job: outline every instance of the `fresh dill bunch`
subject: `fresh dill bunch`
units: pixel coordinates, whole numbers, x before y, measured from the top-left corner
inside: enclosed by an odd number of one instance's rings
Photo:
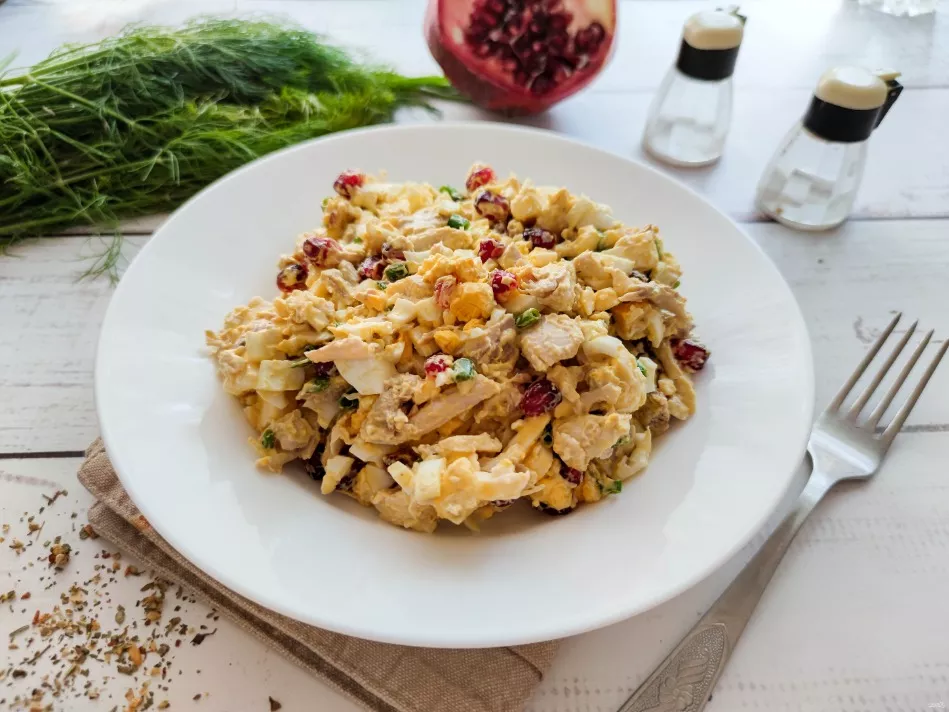
[[[26,71],[0,73],[0,250],[23,236],[48,234],[80,224],[113,229],[124,219],[171,210],[206,185],[250,160],[300,141],[338,131],[390,121],[398,109],[411,105],[433,110],[431,99],[459,99],[443,76],[407,78],[384,68],[363,64],[311,32],[284,24],[264,21],[201,19],[180,28],[132,27],[117,36],[91,45],[65,46]],[[97,264],[97,272],[114,270],[114,257]]]

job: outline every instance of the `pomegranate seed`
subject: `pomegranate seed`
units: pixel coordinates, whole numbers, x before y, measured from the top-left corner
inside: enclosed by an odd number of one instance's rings
[[[523,395],[520,404],[521,410],[529,417],[540,415],[554,409],[562,400],[562,395],[555,385],[547,379],[541,379],[528,386]]]
[[[486,262],[490,259],[498,259],[503,253],[505,248],[502,242],[489,238],[480,242],[478,250],[482,262]]]
[[[492,168],[487,166],[474,168],[469,174],[466,180],[466,187],[469,193],[470,193],[481,187],[494,181],[495,179],[495,174]]]
[[[363,279],[367,279],[378,280],[382,277],[386,264],[385,260],[379,256],[371,256],[364,259],[360,264],[358,270],[358,275]]]
[[[292,263],[281,270],[278,274],[276,279],[276,283],[279,289],[284,293],[288,293],[298,289],[305,289],[308,270],[304,264],[296,263]]]
[[[688,370],[695,372],[703,369],[710,355],[710,351],[703,345],[695,341],[688,339],[673,341],[672,346],[673,354],[678,362]]]
[[[446,371],[449,367],[448,357],[443,354],[438,354],[428,358],[425,362],[424,369],[427,376],[433,377],[437,374]]]
[[[581,483],[583,476],[582,472],[574,468],[566,467],[561,472],[562,477],[572,484],[577,485]]]
[[[365,181],[365,175],[351,170],[340,174],[333,185],[335,192],[345,198],[350,199],[354,196],[358,188],[364,185]]]
[[[434,290],[435,301],[438,306],[443,309],[448,309],[450,304],[451,295],[454,289],[457,280],[454,276],[448,275],[439,278],[435,283]]]
[[[329,378],[335,370],[335,363],[331,362],[317,362],[313,363],[315,376],[321,378]]]
[[[314,237],[310,237],[305,240],[302,247],[304,253],[308,260],[316,266],[322,266],[326,264],[329,255],[340,250],[340,244],[335,240],[330,238]]]
[[[321,481],[325,475],[325,470],[321,461],[322,451],[316,451],[313,456],[304,462],[304,468],[308,476],[315,481]]]
[[[595,52],[605,37],[606,33],[602,25],[598,22],[594,22],[585,28],[577,32],[574,43],[576,51],[580,53],[587,54]]]
[[[499,302],[508,297],[518,286],[518,282],[515,275],[505,270],[496,270],[491,273],[490,284],[494,294],[495,299]]]
[[[553,248],[557,241],[556,237],[553,233],[538,227],[529,227],[524,229],[523,234],[523,238],[530,241],[534,247],[549,249]]]
[[[482,191],[475,200],[475,209],[481,215],[492,219],[499,222],[506,222],[510,214],[510,210],[508,202],[504,197],[493,193],[489,191]]]
[[[552,91],[556,86],[556,81],[551,70],[535,77],[530,87],[532,93],[536,95],[544,95]]]
[[[384,243],[381,249],[382,257],[388,261],[404,261],[405,259],[404,251],[396,249],[389,243]]]
[[[566,515],[572,512],[577,507],[573,506],[563,509],[558,509],[544,503],[539,503],[535,506],[540,510],[549,515],[558,516]]]

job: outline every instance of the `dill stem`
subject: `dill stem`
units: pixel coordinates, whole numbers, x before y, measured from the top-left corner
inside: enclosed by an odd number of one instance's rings
[[[56,215],[43,218],[36,218],[18,223],[0,225],[0,236],[12,235],[16,235],[25,231],[44,226],[60,224],[63,222],[63,215]],[[86,211],[83,209],[77,209],[75,215],[77,217]]]
[[[109,116],[125,123],[131,127],[140,127],[137,122],[107,107],[97,104],[67,90],[54,86],[30,76],[30,81],[51,91],[59,94],[93,110]]]

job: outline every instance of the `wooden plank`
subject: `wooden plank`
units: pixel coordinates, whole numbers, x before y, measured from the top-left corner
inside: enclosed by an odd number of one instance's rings
[[[891,17],[859,6],[854,0],[800,3],[777,3],[772,0],[751,0],[741,5],[749,20],[734,82],[740,87],[810,89],[821,72],[839,62],[900,68],[909,87],[946,87],[949,75],[949,32],[946,21],[949,8],[942,7],[936,15],[912,19]],[[125,3],[80,3],[9,0],[0,15],[0,47],[21,49],[20,63],[37,61],[62,41],[86,41],[114,33],[128,22],[177,23],[197,14],[257,13],[289,17],[309,28],[323,32],[344,45],[362,48],[408,72],[429,72],[437,69],[421,37],[426,1],[348,0],[202,0],[198,2],[143,0]],[[594,85],[596,91],[654,90],[675,56],[684,18],[710,5],[700,0],[620,2],[619,35],[612,63]]]
[[[723,158],[713,167],[694,169],[677,168],[661,164],[645,154],[639,144],[651,98],[647,93],[617,94],[585,94],[569,99],[543,116],[514,119],[515,123],[552,130],[622,155],[649,163],[690,186],[740,221],[758,220],[753,195],[765,166],[790,126],[797,121],[809,101],[809,90],[750,90],[736,94],[734,118]],[[937,139],[943,131],[943,117],[949,114],[949,89],[907,90],[870,142],[866,172],[852,215],[859,218],[902,218],[943,217],[949,214],[949,141]],[[492,115],[464,106],[452,105],[445,107],[445,119],[493,119]],[[917,136],[919,149],[907,148],[907,136]],[[910,150],[914,153],[913,161],[906,158]],[[417,120],[432,120],[418,115]]]
[[[734,80],[738,87],[812,89],[818,76],[830,65],[845,62],[873,67],[890,65],[903,71],[908,87],[946,86],[949,73],[949,30],[939,22],[949,11],[944,8],[938,16],[910,21],[861,8],[854,2],[777,3],[770,0],[752,0],[741,5],[749,20]],[[350,0],[312,3],[299,0],[239,0],[238,9],[284,14],[308,27],[325,32],[347,46],[364,47],[407,72],[426,72],[437,68],[421,39],[425,2],[363,2],[364,10],[358,10]],[[664,0],[620,2],[616,48],[611,63],[595,83],[592,91],[605,92],[655,89],[677,53],[684,19],[696,11],[710,9],[707,2],[692,0],[671,3]]]
[[[542,116],[512,119],[510,123],[552,130],[618,154],[646,162],[690,186],[740,222],[763,220],[754,207],[754,192],[764,167],[789,127],[807,104],[809,93],[804,90],[761,91],[751,90],[737,95],[735,117],[723,158],[714,166],[698,169],[676,168],[659,163],[644,153],[639,144],[651,97],[647,93],[617,94],[585,94],[568,100]],[[949,216],[949,143],[941,138],[945,116],[949,116],[949,89],[907,90],[870,142],[866,172],[852,213],[855,218],[933,218]],[[444,120],[459,121],[496,120],[498,116],[461,104],[442,104]],[[437,121],[422,110],[406,110],[397,117],[401,123]],[[142,233],[159,227],[162,217],[141,219],[129,224],[130,232]],[[81,226],[76,232],[87,234],[89,229]],[[918,139],[907,148],[911,135]]]
[[[17,453],[82,450],[97,434],[92,385],[92,371],[98,330],[111,290],[106,280],[76,281],[84,266],[79,260],[91,247],[81,238],[49,238],[17,247],[14,258],[0,258],[0,321],[5,327],[5,337],[0,344],[0,420],[0,453]],[[808,323],[814,347],[818,405],[827,401],[857,362],[876,332],[890,319],[890,310],[904,310],[910,319],[919,317],[923,328],[937,328],[937,344],[949,334],[949,316],[942,307],[945,275],[949,269],[949,252],[945,248],[946,221],[915,221],[851,222],[839,230],[821,235],[800,234],[774,224],[748,224],[747,230],[777,264],[794,291]],[[949,390],[949,366],[942,367],[909,422],[913,428],[949,430],[949,402],[933,395]],[[723,288],[740,288],[741,275],[722,275]],[[134,254],[146,238],[128,238],[128,255]]]
[[[125,606],[127,623],[144,638],[152,631],[144,626],[144,611],[136,604],[144,595],[140,587],[152,580],[143,564],[128,557],[122,558],[116,580],[103,588],[88,584],[98,571],[94,567],[115,561],[101,559],[101,551],[113,555],[119,550],[101,538],[80,540],[77,532],[87,522],[86,513],[94,501],[75,478],[80,458],[54,459],[0,460],[0,523],[11,525],[0,548],[0,592],[31,593],[28,600],[2,605],[4,668],[42,649],[46,642],[38,634],[17,636],[16,642],[23,646],[28,637],[36,637],[33,647],[7,651],[6,634],[30,623],[35,611],[50,612],[73,583],[82,585],[94,601],[85,612],[100,621],[103,631],[117,630],[114,618],[118,604]],[[198,646],[188,644],[194,633],[184,636],[159,634],[158,644],[167,643],[171,648],[161,660],[171,665],[167,679],[149,677],[148,670],[159,662],[156,653],[147,654],[143,667],[133,675],[116,674],[115,664],[107,665],[92,655],[83,666],[89,670],[88,678],[100,693],[99,700],[77,697],[68,690],[54,701],[48,693],[43,702],[71,712],[95,712],[114,708],[126,709],[125,691],[149,679],[155,697],[153,711],[163,699],[170,702],[170,709],[243,710],[269,710],[268,695],[281,702],[286,710],[323,710],[327,712],[358,712],[359,708],[222,617],[216,620],[209,619],[211,609],[201,601],[176,596],[174,587],[169,592],[160,629],[174,616],[197,631],[202,624],[218,631]],[[19,679],[8,675],[2,684],[1,698],[11,705],[16,694],[27,700],[43,675],[63,674],[65,667],[51,664],[49,653],[32,666],[26,666],[27,676]],[[71,558],[64,571],[54,573],[41,558],[42,542],[59,536],[72,547]],[[28,535],[24,511],[43,526],[40,534]],[[14,537],[30,545],[19,557],[8,547]],[[122,570],[131,563],[146,573],[141,576],[124,576]],[[41,496],[53,494],[58,489],[68,490],[50,506]],[[95,591],[106,594],[94,604]],[[81,693],[85,679],[74,687]],[[209,693],[197,703],[192,697]],[[183,637],[179,648],[173,642]]]
[[[709,711],[724,712],[743,708],[784,709],[812,712],[841,708],[837,702],[854,694],[865,697],[859,709],[924,709],[948,695],[940,672],[949,662],[942,634],[949,624],[949,610],[941,603],[949,578],[944,554],[949,542],[949,483],[933,463],[949,456],[949,437],[941,433],[918,433],[899,439],[884,469],[872,482],[844,487],[831,495],[806,524],[760,605],[714,695]],[[608,628],[566,640],[552,668],[526,708],[527,712],[578,712],[615,710],[720,592],[764,537],[760,537],[698,586],[650,612]],[[69,491],[41,516],[44,538],[62,534],[76,552],[66,571],[56,575],[57,586],[45,591],[47,568],[23,566],[37,556],[31,547],[21,559],[5,546],[0,547],[1,590],[31,591],[29,606],[19,604],[5,619],[10,630],[27,623],[35,610],[49,610],[67,584],[92,577],[96,552],[115,550],[103,540],[78,541],[77,531],[92,500],[73,479],[80,459],[0,460],[0,523],[12,524],[7,535],[27,540],[22,512],[35,513],[43,503],[41,496],[62,487]],[[213,709],[238,709],[242,705],[265,710],[268,694],[283,702],[285,710],[319,709],[328,712],[354,712],[357,708],[222,619],[213,623],[219,632],[198,650],[186,644],[170,653],[174,669],[167,695],[173,706],[186,705],[196,692],[209,692]],[[118,577],[107,604],[95,612],[110,621],[115,604],[124,604],[131,619],[141,614],[134,606],[143,579]],[[199,602],[177,601],[183,621],[195,625],[205,622],[209,609]],[[113,675],[102,690],[120,701],[131,679]],[[8,697],[30,691],[35,685],[29,676],[5,691]],[[69,701],[71,711],[101,709],[88,701]],[[90,679],[103,680],[99,664],[91,660]],[[40,663],[36,677],[50,671]],[[887,645],[879,646],[880,634],[886,634]]]
[[[913,710],[941,709],[940,703],[949,704],[949,691],[944,672],[949,662],[944,633],[949,627],[949,609],[944,602],[949,577],[945,554],[949,543],[949,481],[935,464],[949,457],[949,437],[926,433],[898,438],[881,472],[870,482],[843,486],[831,493],[802,529],[761,602],[713,694],[707,712],[733,712],[737,710],[785,710],[794,712]],[[647,613],[611,627],[568,640],[525,712],[578,712],[615,710],[685,634],[748,558],[747,550],[693,589]],[[617,544],[617,560],[622,561],[622,544]]]
[[[92,384],[92,370],[98,331],[112,290],[107,278],[80,280],[80,276],[89,264],[88,256],[101,252],[103,246],[99,241],[80,238],[48,238],[19,244],[11,250],[10,256],[0,258],[0,322],[4,327],[5,336],[0,342],[0,424],[0,453],[67,450],[84,450],[97,431]],[[125,239],[124,255],[131,258],[144,243],[146,237]]]
[[[723,159],[715,167],[693,170],[663,167],[740,220],[756,219],[752,198],[759,175],[784,134],[806,108],[814,80],[824,66],[847,59],[874,65],[906,66],[908,89],[871,141],[866,175],[853,214],[857,217],[940,217],[949,215],[949,142],[942,140],[944,119],[949,113],[949,50],[949,22],[899,20],[861,9],[851,1],[831,12],[832,2],[802,12],[784,4],[762,2],[755,5],[759,17],[750,21],[748,42],[738,74],[733,126]],[[541,116],[519,119],[519,123],[558,131],[622,154],[648,160],[639,147],[642,128],[653,93],[674,51],[682,13],[701,6],[689,0],[673,3],[651,0],[623,5],[623,33],[614,62],[591,88]],[[311,28],[323,31],[342,43],[364,48],[407,74],[438,71],[420,35],[422,4],[358,0],[307,2],[303,0],[202,0],[201,9],[224,15],[236,11],[286,15]],[[123,14],[107,13],[100,18],[84,3],[79,17],[72,5],[21,5],[6,6],[0,27],[0,48],[23,45],[22,62],[34,61],[65,40],[91,39],[115,31],[128,19]],[[174,3],[131,5],[144,21],[176,23],[197,12],[194,5]],[[463,120],[499,120],[499,116],[465,106],[447,105],[444,118]],[[154,227],[157,222],[146,219],[132,228],[136,233]],[[405,112],[401,120],[431,120],[417,112]]]

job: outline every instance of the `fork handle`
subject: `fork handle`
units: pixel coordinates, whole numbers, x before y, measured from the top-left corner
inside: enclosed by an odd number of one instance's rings
[[[620,708],[617,712],[644,712],[649,709],[672,712],[699,712],[703,710],[721,673],[756,606],[795,535],[808,516],[833,484],[814,471],[791,510],[745,567],[695,626],[647,679]]]

